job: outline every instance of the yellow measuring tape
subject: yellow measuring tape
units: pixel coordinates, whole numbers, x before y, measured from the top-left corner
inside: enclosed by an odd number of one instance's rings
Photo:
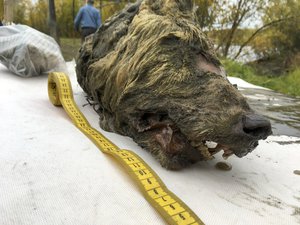
[[[56,106],[62,106],[69,116],[76,127],[82,131],[101,151],[114,157],[125,168],[128,173],[138,185],[145,198],[161,215],[169,225],[205,225],[190,208],[169,190],[155,172],[137,155],[132,151],[120,149],[105,137],[98,131],[91,126],[74,102],[71,84],[68,76],[63,73],[57,72],[49,73],[48,80],[48,93],[50,101]]]

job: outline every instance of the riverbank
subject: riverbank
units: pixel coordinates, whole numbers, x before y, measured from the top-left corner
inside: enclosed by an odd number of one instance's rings
[[[260,86],[268,88],[281,93],[296,97],[300,97],[300,68],[294,70],[280,76],[275,77],[273,76],[260,75],[254,68],[234,61],[226,59],[227,60],[221,60],[226,70],[228,76],[238,77],[250,83]]]

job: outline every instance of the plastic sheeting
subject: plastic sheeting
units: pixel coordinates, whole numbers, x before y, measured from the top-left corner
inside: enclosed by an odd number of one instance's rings
[[[47,35],[25,25],[12,25],[10,26],[6,26],[0,27],[0,62],[6,66],[11,71],[19,76],[26,77],[36,76],[48,73],[52,71],[57,71],[66,72],[66,64],[60,50],[60,48],[53,38]]]

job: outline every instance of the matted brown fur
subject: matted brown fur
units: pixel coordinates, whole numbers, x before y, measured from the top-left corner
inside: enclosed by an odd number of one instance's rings
[[[228,82],[223,69],[213,50],[212,46],[195,21],[194,11],[192,1],[188,0],[144,0],[128,6],[121,12],[108,19],[94,36],[88,38],[82,47],[78,58],[76,70],[79,83],[85,92],[99,105],[100,125],[103,129],[130,136],[140,145],[151,152],[165,168],[178,169],[200,160],[212,159],[212,154],[205,145],[205,141],[214,141],[228,147],[236,153],[240,148],[244,151],[251,151],[257,144],[257,139],[265,138],[265,134],[255,138],[239,133],[243,116],[253,113],[242,95]]]

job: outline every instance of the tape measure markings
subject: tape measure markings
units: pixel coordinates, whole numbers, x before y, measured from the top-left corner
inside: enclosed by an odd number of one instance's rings
[[[77,128],[83,132],[102,152],[110,155],[116,159],[120,163],[121,163],[131,177],[135,180],[147,201],[156,209],[169,224],[186,225],[205,225],[190,208],[168,189],[159,177],[146,163],[146,162],[133,152],[129,150],[120,149],[98,131],[91,126],[74,101],[70,80],[64,73],[50,73],[48,77],[48,93],[50,101],[56,106],[62,106]]]

